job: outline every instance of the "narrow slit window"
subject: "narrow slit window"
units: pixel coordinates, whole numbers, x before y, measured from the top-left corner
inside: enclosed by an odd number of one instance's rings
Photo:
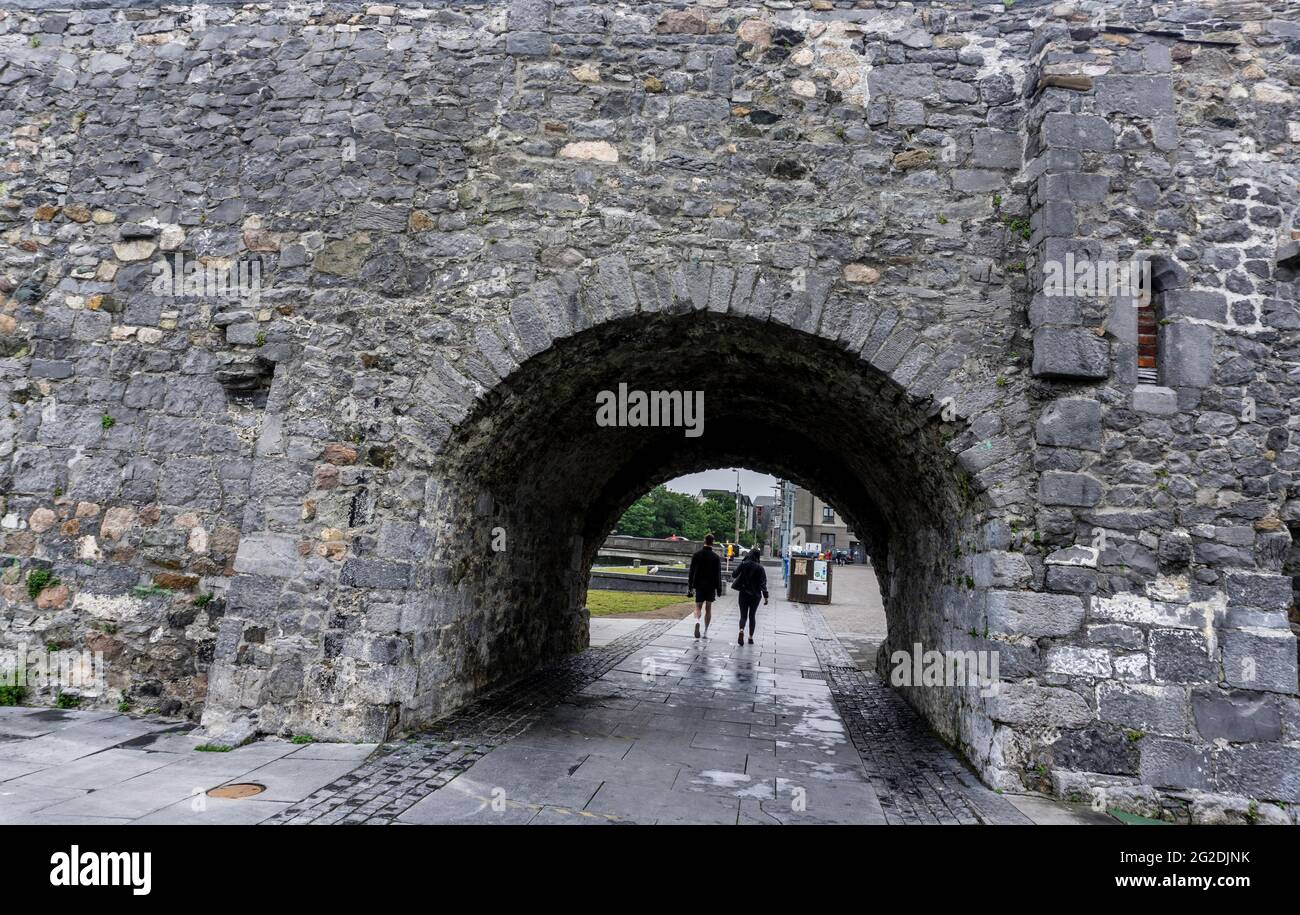
[[[1160,326],[1164,313],[1164,297],[1166,290],[1177,287],[1179,280],[1179,269],[1168,257],[1154,256],[1142,263],[1139,273],[1139,284],[1140,292],[1137,303],[1137,379],[1139,383],[1156,385],[1160,383],[1161,353]]]
[[[1137,375],[1139,383],[1157,384],[1159,376],[1159,352],[1158,323],[1152,290],[1144,288],[1138,303],[1138,322]]]

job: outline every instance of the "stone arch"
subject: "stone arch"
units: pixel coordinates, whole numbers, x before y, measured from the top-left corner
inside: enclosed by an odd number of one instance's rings
[[[814,485],[859,529],[880,571],[890,615],[890,651],[914,645],[965,650],[988,643],[988,589],[1031,587],[1029,565],[1010,549],[1015,522],[1031,518],[1034,469],[1024,443],[1032,413],[1027,386],[1015,378],[1015,337],[998,344],[978,329],[934,323],[943,306],[932,296],[880,305],[848,274],[797,275],[756,265],[687,262],[674,269],[634,266],[612,255],[583,270],[549,278],[478,322],[426,330],[409,317],[394,325],[391,302],[369,323],[365,298],[332,313],[335,327],[307,322],[273,389],[226,618],[217,645],[204,723],[214,733],[308,731],[324,737],[378,739],[428,723],[482,691],[586,643],[585,588],[593,553],[621,509],[654,480],[714,465],[741,463]],[[595,392],[621,381],[646,390],[706,388],[706,436],[692,440],[673,428],[622,451],[628,430],[593,441]],[[912,690],[907,697],[983,769],[994,756],[994,726],[983,697],[954,690]],[[490,551],[496,529],[507,534],[505,558]]]
[[[840,322],[823,320],[801,330],[797,307],[782,320],[734,310],[695,308],[674,299],[672,307],[619,315],[587,300],[580,314],[602,313],[606,319],[550,339],[532,355],[525,348],[543,314],[565,313],[553,303],[544,313],[517,302],[509,320],[474,330],[475,354],[454,365],[435,361],[415,387],[417,399],[453,384],[475,393],[458,401],[435,460],[438,491],[425,523],[432,540],[415,578],[427,583],[439,630],[428,632],[412,691],[400,697],[395,726],[411,728],[445,711],[473,692],[586,643],[585,588],[594,553],[621,511],[652,483],[706,467],[739,463],[808,483],[834,502],[868,545],[886,593],[893,646],[970,647],[973,632],[983,632],[983,590],[1004,580],[971,574],[1005,525],[999,520],[1024,491],[1017,486],[1027,467],[1008,426],[1027,411],[1023,392],[999,383],[993,371],[958,348],[946,351],[925,341],[922,331],[892,312],[877,313],[863,300],[848,313],[862,340],[846,339]],[[624,382],[633,390],[706,390],[705,435],[690,439],[679,429],[598,429],[594,423],[595,393]],[[985,712],[958,691],[918,693],[912,699],[946,737],[986,760],[992,726]],[[493,535],[504,532],[507,548],[494,553]],[[980,410],[973,422],[963,411]]]

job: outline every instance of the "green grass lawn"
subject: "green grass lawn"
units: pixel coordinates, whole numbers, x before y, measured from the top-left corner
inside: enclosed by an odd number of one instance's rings
[[[592,571],[597,571],[636,574],[646,574],[650,566],[643,565],[638,567],[628,566],[615,566],[593,567]],[[664,566],[662,565],[658,568],[665,569],[672,569],[685,570],[686,566],[682,565],[674,566]]]
[[[600,590],[593,589],[587,592],[587,606],[592,616],[606,616],[615,614],[645,612],[656,610],[673,604],[682,603],[688,600],[684,595]]]

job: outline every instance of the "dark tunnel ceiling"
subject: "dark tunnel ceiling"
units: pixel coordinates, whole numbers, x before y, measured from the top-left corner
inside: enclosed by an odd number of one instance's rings
[[[540,511],[578,510],[586,537],[603,535],[627,506],[657,482],[685,473],[717,466],[745,466],[797,481],[836,506],[853,528],[868,536],[883,529],[935,522],[954,511],[959,471],[940,437],[940,426],[883,374],[826,340],[782,326],[738,316],[694,313],[679,315],[640,315],[576,334],[531,359],[488,395],[461,427],[449,453],[463,475],[486,487],[496,499],[532,499]],[[604,428],[595,424],[596,396],[601,390],[616,390],[621,382],[636,390],[704,390],[704,435],[689,439],[680,428]]]

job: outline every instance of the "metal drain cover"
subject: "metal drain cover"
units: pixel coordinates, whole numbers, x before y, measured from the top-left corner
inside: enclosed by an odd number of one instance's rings
[[[208,796],[216,798],[239,799],[250,797],[266,791],[266,786],[255,783],[234,783],[217,787],[206,792]]]

